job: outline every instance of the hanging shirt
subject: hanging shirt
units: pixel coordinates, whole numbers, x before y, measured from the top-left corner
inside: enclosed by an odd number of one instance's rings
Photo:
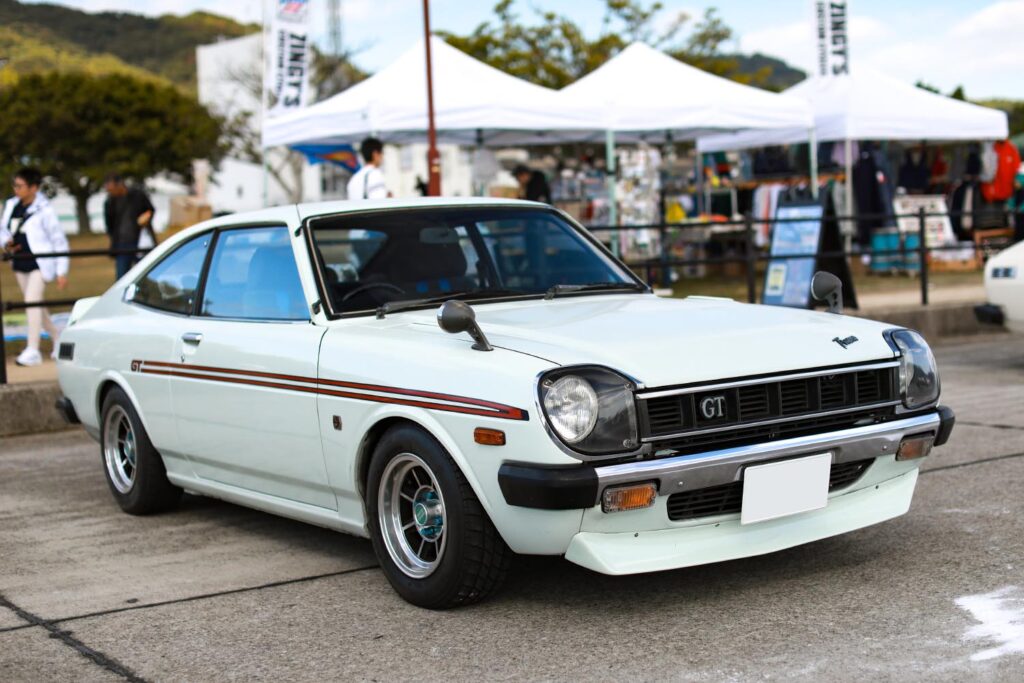
[[[383,175],[380,169],[375,166],[367,164],[351,177],[347,185],[347,196],[349,200],[372,199],[386,199],[388,194]]]
[[[11,232],[13,241],[19,254],[32,254],[28,241],[27,236],[22,228],[26,220],[27,206],[20,202],[15,207],[10,219],[8,228]],[[28,273],[38,270],[38,264],[34,258],[19,258],[12,260],[12,267],[14,271]]]

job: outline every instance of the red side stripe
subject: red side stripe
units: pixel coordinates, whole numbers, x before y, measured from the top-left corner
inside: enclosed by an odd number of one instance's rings
[[[132,365],[139,368],[140,373],[273,388],[381,403],[404,405],[451,412],[516,420],[528,420],[528,414],[523,409],[474,398],[440,393],[334,380],[325,380],[284,374],[206,366],[198,366],[152,361],[134,361]],[[326,386],[391,393],[403,396],[449,401],[466,404],[460,406],[408,399],[348,392],[325,388]],[[283,380],[316,386],[305,386],[253,379],[248,377]],[[234,377],[225,375],[241,375],[246,377]]]

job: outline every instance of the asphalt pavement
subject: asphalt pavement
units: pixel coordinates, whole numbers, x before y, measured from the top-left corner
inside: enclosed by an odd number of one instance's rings
[[[407,605],[391,590],[376,564],[369,542],[213,500],[188,496],[179,511],[144,519],[121,514],[106,489],[97,445],[78,430],[0,441],[0,681],[417,680],[625,680],[739,681],[758,680],[1024,681],[1024,336],[997,335],[944,342],[937,348],[945,402],[957,411],[958,425],[949,444],[933,453],[924,466],[910,513],[881,525],[770,555],[702,567],[631,577],[603,577],[556,558],[518,558],[502,592],[480,606],[432,613]]]

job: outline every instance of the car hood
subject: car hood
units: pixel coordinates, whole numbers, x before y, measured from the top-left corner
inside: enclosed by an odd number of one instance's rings
[[[598,364],[619,370],[648,387],[677,384],[893,358],[894,354],[881,332],[891,326],[859,318],[787,308],[744,304],[730,300],[699,297],[669,299],[648,295],[594,295],[542,301],[474,305],[478,323],[493,345],[546,359],[559,365]],[[415,322],[437,328],[432,310],[429,317]],[[834,340],[853,336],[858,340],[845,347]]]

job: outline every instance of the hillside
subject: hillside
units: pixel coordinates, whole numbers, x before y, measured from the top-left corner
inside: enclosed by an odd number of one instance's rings
[[[61,57],[66,54],[84,60],[113,58],[118,61],[92,62],[94,67],[106,63],[115,71],[121,71],[122,65],[144,70],[182,86],[195,87],[195,46],[217,41],[221,37],[237,37],[259,30],[259,25],[244,25],[227,18],[204,12],[197,12],[184,16],[166,15],[154,18],[128,13],[108,12],[88,13],[55,4],[24,4],[14,0],[0,0],[0,27],[20,37],[33,59],[39,60],[44,47]],[[8,56],[17,72],[23,72],[21,49],[15,49]],[[57,61],[51,68],[65,65]],[[39,66],[47,68],[44,59]]]

